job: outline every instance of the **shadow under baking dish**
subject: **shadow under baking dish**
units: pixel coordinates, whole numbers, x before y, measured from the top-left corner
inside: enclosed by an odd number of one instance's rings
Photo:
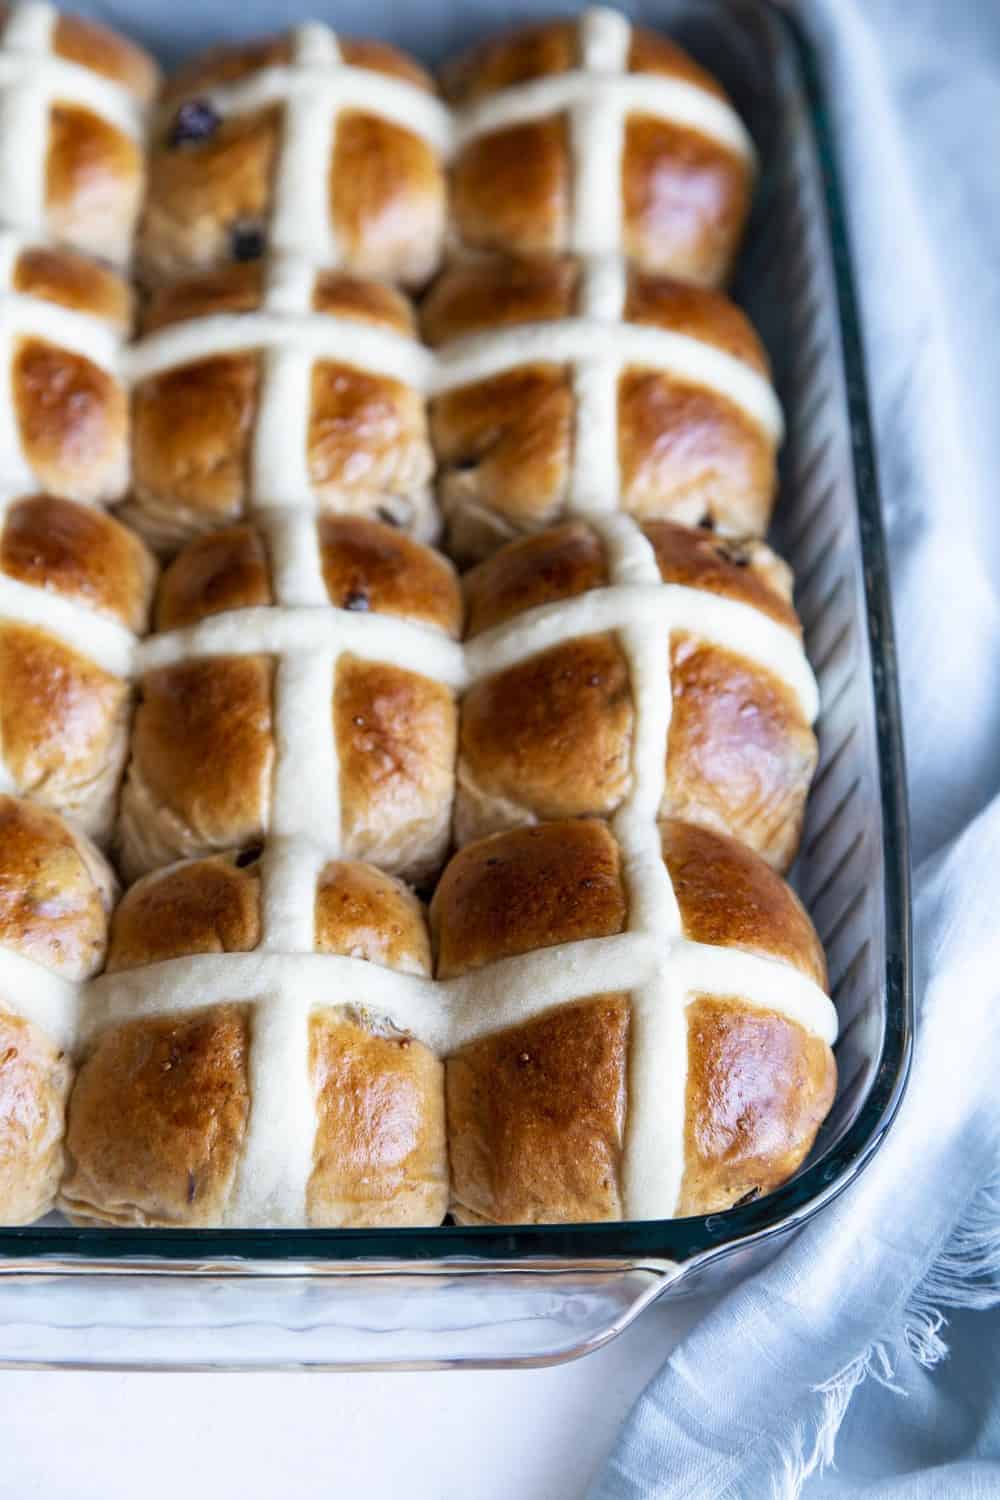
[[[884,1139],[905,1087],[912,1043],[907,818],[896,670],[873,442],[843,207],[814,60],[786,16],[754,0],[680,0],[635,8],[638,19],[667,29],[720,78],[755,136],[762,175],[735,293],[767,344],[789,427],[782,462],[782,498],[772,540],[795,570],[807,648],[821,688],[820,761],[794,881],[825,944],[840,1023],[838,1096],[807,1165],[778,1192],[722,1214],[664,1221],[528,1227],[373,1230],[165,1230],[75,1229],[56,1222],[0,1232],[0,1366],[200,1368],[352,1368],[551,1363],[606,1343],[663,1291],[703,1290],[755,1267],[856,1176]],[[485,7],[469,16],[462,40],[502,19]],[[395,39],[408,43],[418,16],[402,14]],[[529,0],[519,15],[549,14],[553,6]]]

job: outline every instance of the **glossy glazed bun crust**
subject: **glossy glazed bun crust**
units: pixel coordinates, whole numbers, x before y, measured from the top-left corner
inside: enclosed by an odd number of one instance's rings
[[[527,1023],[499,1031],[461,1049],[447,1063],[447,1093],[454,1215],[464,1222],[565,1222],[620,1218],[636,1046],[629,992],[606,987],[614,966],[600,968],[604,989],[588,995],[586,971],[580,973],[581,998],[546,1010]],[[836,1072],[831,1051],[823,1040],[783,1014],[750,1004],[740,996],[700,996],[695,989],[685,1010],[688,1056],[684,1105],[683,1173],[676,1213],[702,1214],[730,1207],[748,1192],[770,1192],[804,1160],[834,1095]],[[619,847],[605,824],[585,820],[545,824],[493,836],[458,852],[447,869],[430,908],[441,977],[482,969],[499,960],[589,938],[605,938],[628,929],[628,902]],[[763,862],[736,842],[682,823],[662,824],[663,851],[681,912],[684,936],[695,942],[744,950],[793,967],[821,987],[827,982],[822,952],[808,918],[790,889]]]

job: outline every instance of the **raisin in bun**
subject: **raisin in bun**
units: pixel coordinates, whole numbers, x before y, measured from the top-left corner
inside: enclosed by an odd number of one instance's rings
[[[140,270],[152,283],[274,252],[301,254],[317,264],[337,264],[356,274],[419,287],[434,270],[440,257],[445,224],[444,152],[450,125],[429,77],[410,57],[385,43],[336,37],[327,26],[311,22],[288,33],[235,47],[218,47],[186,64],[168,83],[158,109],[151,150],[150,186],[140,242]]]
[[[176,858],[259,841],[269,834],[314,836],[332,850],[422,883],[438,872],[449,840],[457,733],[456,689],[465,670],[459,645],[461,603],[457,577],[445,558],[381,523],[350,517],[297,517],[275,512],[267,523],[229,528],[191,543],[165,571],[156,620],[161,633],[144,643],[130,767],[123,792],[120,848],[129,877]]]

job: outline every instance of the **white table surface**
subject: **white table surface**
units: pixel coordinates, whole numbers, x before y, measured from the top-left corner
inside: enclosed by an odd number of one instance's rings
[[[223,1500],[275,1500],[281,1496],[349,1496],[365,1500],[570,1500],[583,1496],[633,1399],[679,1337],[705,1311],[706,1300],[651,1307],[623,1336],[584,1360],[544,1370],[320,1375],[278,1374],[225,1375],[13,1372],[0,1374],[0,1495],[6,1500]]]

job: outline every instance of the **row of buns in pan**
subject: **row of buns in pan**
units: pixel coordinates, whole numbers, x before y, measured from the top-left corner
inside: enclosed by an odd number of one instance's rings
[[[218,530],[192,542],[165,568],[156,597],[153,636],[139,642],[150,612],[154,564],[135,536],[109,516],[50,497],[29,497],[8,507],[0,534],[0,737],[8,788],[68,816],[105,845],[114,831],[119,782],[129,753],[115,846],[127,878],[174,859],[261,842],[273,831],[288,833],[316,762],[337,786],[338,826],[329,832],[344,852],[425,886],[438,875],[454,829],[458,843],[547,817],[615,816],[633,790],[637,702],[619,635],[635,606],[609,576],[608,543],[594,523],[574,521],[511,544],[459,579],[446,558],[379,522],[343,517],[269,520]],[[637,530],[654,555],[658,581],[644,586],[640,605],[658,634],[672,709],[658,751],[666,773],[657,815],[684,818],[739,838],[781,871],[795,855],[816,756],[815,697],[784,565],[761,541],[740,544],[659,521]],[[298,603],[282,552],[304,543],[316,554],[319,604]],[[293,696],[304,659],[317,686],[312,699]],[[278,805],[288,775],[291,809]],[[305,833],[316,808],[300,808]]]
[[[637,954],[630,947],[627,879],[621,847],[607,824],[587,819],[520,829],[471,845],[452,859],[425,915],[408,886],[366,864],[333,860],[317,867],[301,943],[263,952],[269,854],[224,855],[168,866],[131,886],[109,920],[114,877],[91,843],[43,808],[0,797],[0,920],[5,991],[14,1003],[0,1014],[2,1032],[0,1174],[5,1222],[30,1222],[57,1202],[79,1222],[168,1227],[281,1223],[334,1227],[436,1224],[449,1208],[459,1221],[519,1223],[650,1217],[643,1165],[669,1180],[669,1213],[707,1213],[775,1187],[799,1164],[829,1106],[835,1084],[822,954],[805,912],[779,877],[736,842],[675,821],[661,823],[662,857],[678,891],[684,942],[722,958],[722,978],[761,971],[752,999],[707,988],[685,1006],[684,1068],[666,1056],[656,1083],[679,1127],[674,1141],[652,1098],[650,1136],[627,1160],[627,1128],[639,1088],[633,1062]],[[555,971],[551,959],[589,941],[605,981],[622,987],[598,992]],[[770,985],[777,1003],[759,1003]]]
[[[281,260],[202,274],[159,290],[144,309],[137,340],[125,344],[133,307],[128,285],[108,270],[69,252],[32,245],[7,232],[0,236],[0,272],[12,314],[3,334],[10,366],[0,453],[3,471],[22,485],[88,504],[125,503],[121,514],[160,550],[264,508],[304,505],[382,519],[429,541],[441,532],[435,490],[446,525],[448,551],[465,564],[508,540],[560,520],[612,486],[617,508],[640,519],[708,523],[731,535],[763,535],[771,515],[781,420],[763,349],[744,315],[720,294],[637,272],[620,260],[562,259],[467,264],[443,272],[423,302],[420,329],[407,299],[388,286]],[[293,464],[288,451],[293,435],[302,458]]]
[[[101,259],[126,266],[143,202],[137,249],[142,279],[157,281],[274,252],[292,252],[369,277],[420,287],[437,269],[447,248],[514,254],[620,251],[650,270],[710,286],[727,277],[746,218],[754,172],[753,146],[718,82],[665,38],[630,24],[617,12],[599,8],[482,43],[444,67],[439,84],[411,58],[386,43],[339,38],[326,24],[312,23],[259,42],[217,48],[190,62],[161,87],[157,65],[139,47],[105,29],[34,1],[6,9],[0,41],[18,107],[9,109],[0,178],[22,170],[4,219],[26,234],[61,240]]]

